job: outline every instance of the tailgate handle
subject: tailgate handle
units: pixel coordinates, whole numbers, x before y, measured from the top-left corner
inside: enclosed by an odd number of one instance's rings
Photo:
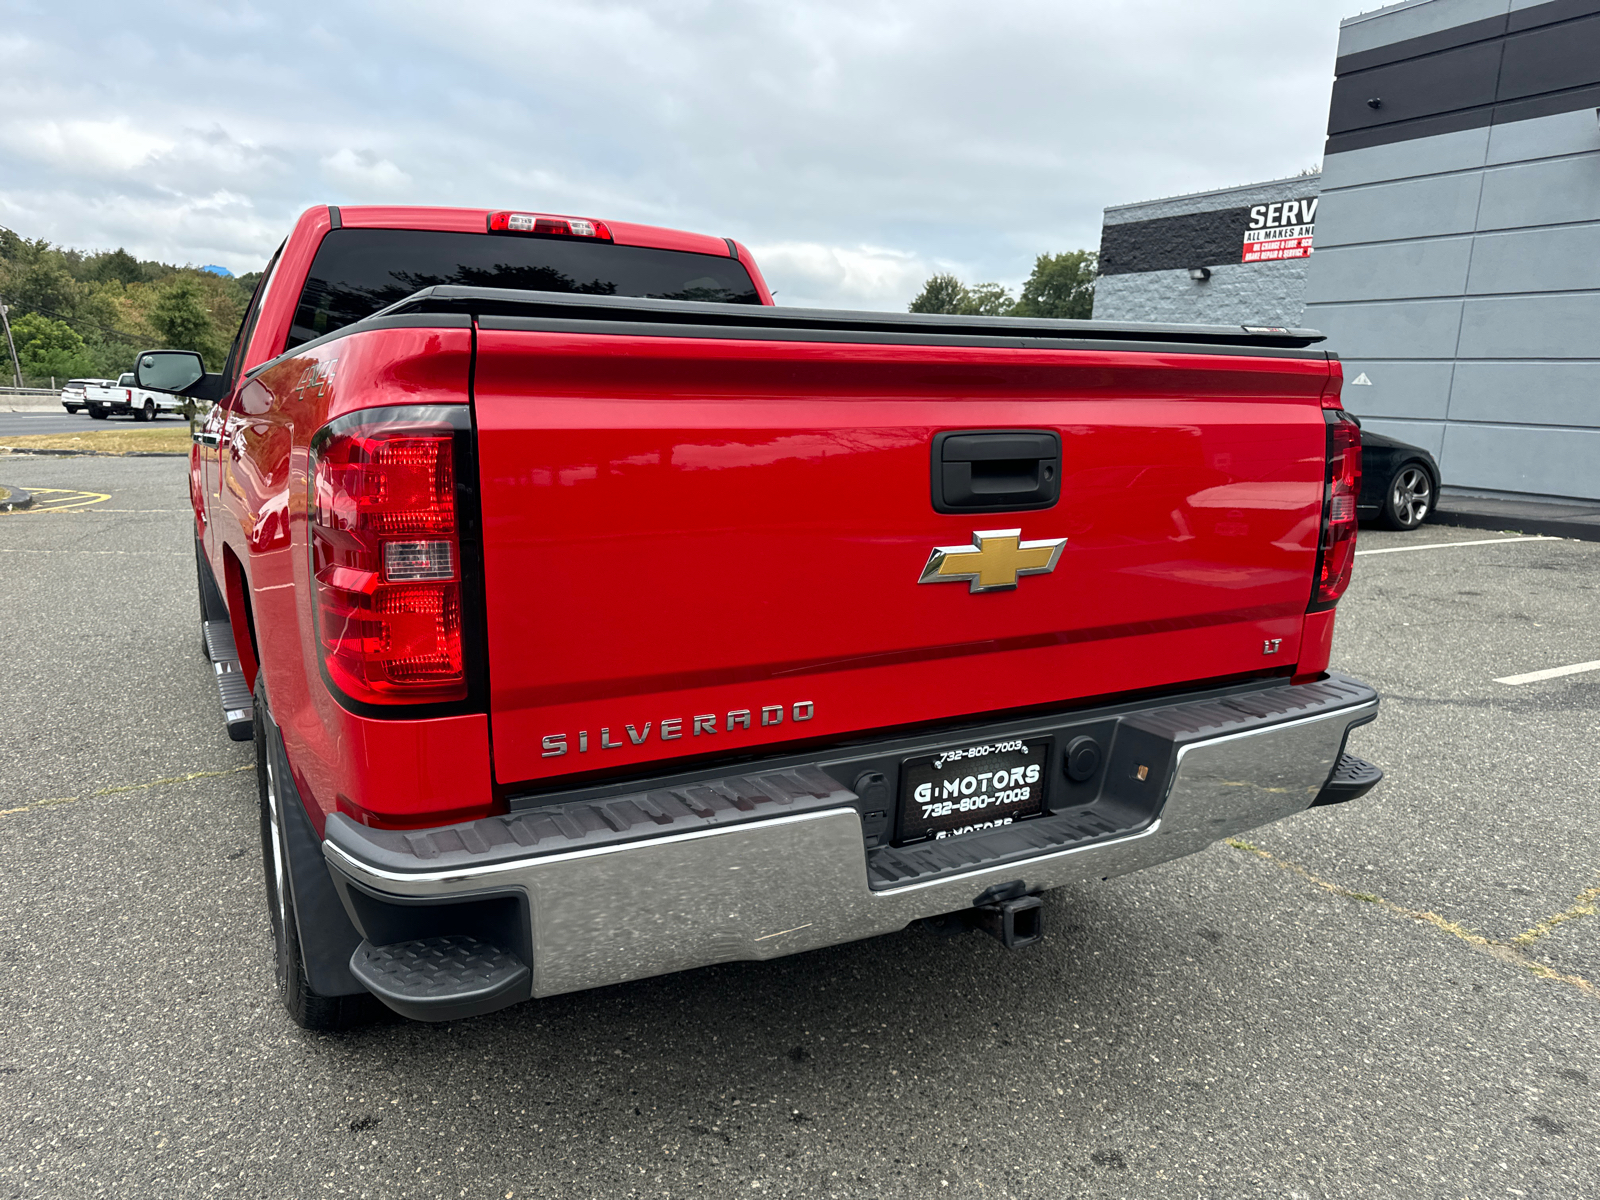
[[[942,513],[1000,512],[1048,508],[1059,500],[1061,458],[1059,434],[1043,430],[1004,430],[1000,431],[950,431],[935,435],[932,456],[932,500],[935,510]]]

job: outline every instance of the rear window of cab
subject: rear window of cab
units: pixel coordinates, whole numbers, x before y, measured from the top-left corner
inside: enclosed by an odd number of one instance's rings
[[[464,232],[374,229],[343,229],[329,232],[322,240],[298,302],[286,349],[331,333],[432,285],[454,285],[597,295],[759,305],[760,298],[746,268],[731,257],[554,237],[510,237]]]

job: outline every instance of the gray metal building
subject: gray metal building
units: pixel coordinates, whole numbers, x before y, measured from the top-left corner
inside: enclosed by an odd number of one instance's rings
[[[1306,324],[1324,330],[1345,362],[1345,403],[1374,429],[1428,447],[1439,457],[1447,485],[1480,491],[1600,500],[1600,0],[1408,0],[1342,22],[1315,222],[1315,254],[1299,260],[1229,264],[1177,260],[1208,257],[1203,241],[1129,258],[1128,225],[1230,210],[1233,229],[1244,198],[1295,188],[1296,180],[1107,209],[1102,248],[1110,261],[1097,293],[1097,318]],[[1210,266],[1210,280],[1191,280],[1188,266]],[[1297,279],[1303,289],[1297,304],[1287,292]]]
[[[1375,428],[1434,450],[1449,484],[1492,491],[1600,499],[1600,1],[1410,0],[1342,23],[1324,166],[1316,252],[1307,270],[1305,323],[1324,330],[1345,361],[1346,379],[1346,402]]]

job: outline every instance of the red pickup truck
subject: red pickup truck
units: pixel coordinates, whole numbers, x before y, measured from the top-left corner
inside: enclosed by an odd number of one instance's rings
[[[215,401],[190,460],[202,633],[232,736],[256,740],[266,878],[282,994],[296,1022],[324,1029],[355,1021],[374,998],[417,1020],[458,1019],[541,997],[724,961],[785,955],[931,922],[976,925],[1015,947],[1042,935],[1041,892],[1155,865],[1304,809],[1360,796],[1382,773],[1343,751],[1348,731],[1377,714],[1373,689],[1327,670],[1335,613],[1354,559],[1358,429],[1340,408],[1340,365],[1309,330],[901,315],[776,307],[747,249],[728,239],[547,214],[474,210],[315,207],[271,259],[220,375],[182,351],[141,354],[138,385]]]

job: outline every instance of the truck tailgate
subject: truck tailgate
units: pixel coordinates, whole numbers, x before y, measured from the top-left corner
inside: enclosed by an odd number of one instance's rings
[[[736,755],[802,739],[826,738],[1292,667],[1312,586],[1323,495],[1325,428],[1319,404],[1331,367],[1323,354],[1048,348],[662,336],[555,330],[486,320],[478,335],[474,388],[481,493],[492,736],[497,780],[507,785],[698,755]],[[1062,447],[1060,501],[1038,512],[940,514],[929,499],[935,433],[1013,429],[1055,431]],[[974,533],[1018,529],[1023,540],[1067,539],[1052,573],[1020,576],[1014,589],[976,592],[963,583],[919,584],[934,548],[974,545]]]

